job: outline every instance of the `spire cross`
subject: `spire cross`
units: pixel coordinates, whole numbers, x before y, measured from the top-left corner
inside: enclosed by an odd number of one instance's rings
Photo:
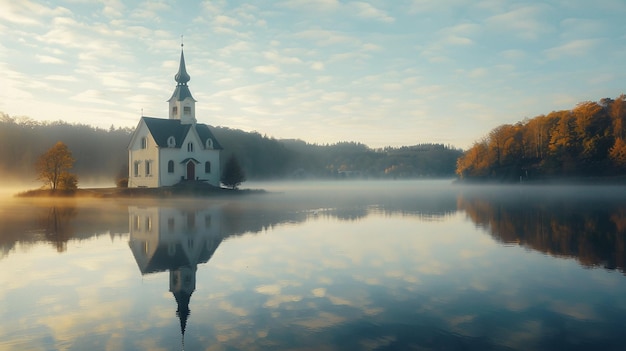
[[[184,46],[183,35],[181,35],[181,48]]]

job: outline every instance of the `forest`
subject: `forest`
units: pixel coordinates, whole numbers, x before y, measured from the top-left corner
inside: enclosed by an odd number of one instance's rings
[[[374,149],[358,142],[342,142],[325,145],[311,144],[301,140],[280,140],[257,133],[222,127],[210,127],[224,149],[221,154],[221,159],[224,163],[231,155],[235,155],[249,180],[332,178],[407,178],[430,177],[454,177],[457,159],[463,151],[443,144],[420,144],[409,146]],[[70,124],[62,121],[38,122],[26,117],[16,117],[1,113],[0,118],[0,175],[4,181],[36,182],[35,164],[39,156],[59,141],[65,142],[76,161],[71,172],[78,176],[79,186],[92,185],[110,185],[127,174],[128,145],[133,129],[114,127],[104,129],[82,124]]]
[[[490,131],[484,138],[476,142],[458,159],[456,173],[460,178],[468,180],[495,180],[504,181],[537,180],[549,178],[604,177],[623,176],[626,172],[626,95],[622,94],[615,99],[605,98],[597,102],[586,101],[580,103],[570,110],[557,111],[527,119],[514,125],[507,124],[499,126]]]

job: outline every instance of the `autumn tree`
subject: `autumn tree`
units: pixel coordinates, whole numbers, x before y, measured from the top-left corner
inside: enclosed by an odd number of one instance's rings
[[[513,125],[502,125],[495,128],[482,140],[475,144],[460,157],[457,163],[457,174],[462,178],[484,178],[506,180],[515,180],[522,176],[531,177],[554,176],[609,176],[623,174],[626,170],[626,95],[621,95],[615,99],[604,98],[598,102],[584,101],[571,110],[554,111]]]
[[[246,180],[245,174],[238,161],[233,153],[226,162],[221,178],[221,182],[227,187],[232,189],[236,189],[240,184]]]
[[[73,174],[69,173],[69,171],[73,166],[75,160],[74,159],[71,152],[65,144],[59,141],[51,148],[46,152],[40,156],[36,163],[36,170],[38,174],[38,179],[42,181],[53,190],[72,190],[77,188],[77,177]]]

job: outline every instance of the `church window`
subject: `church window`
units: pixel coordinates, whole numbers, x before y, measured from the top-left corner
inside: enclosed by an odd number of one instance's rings
[[[191,113],[191,107],[187,106],[185,106],[184,109],[184,115],[190,115]]]
[[[142,137],[141,140],[141,147],[142,149],[146,149],[147,147],[147,139],[146,137]]]
[[[145,163],[145,174],[146,176],[150,176],[151,174],[151,161],[146,160]]]
[[[150,217],[146,217],[145,222],[145,229],[147,232],[151,232],[152,230],[152,222]]]
[[[139,161],[135,161],[137,162],[134,162],[134,175],[135,177],[139,176],[139,166],[140,162]]]
[[[168,173],[173,173],[174,171],[174,162],[173,160],[169,160],[168,163]]]
[[[187,227],[186,229],[191,232],[195,231],[196,227],[195,226],[195,214],[193,213],[188,213],[187,216]]]
[[[135,215],[133,219],[134,219],[133,222],[133,229],[135,230],[139,230],[139,223],[140,221],[139,216]]]
[[[175,107],[172,107],[172,115],[175,116],[177,115],[178,109],[177,111],[177,106],[173,106]]]
[[[168,147],[175,147],[176,144],[175,139],[173,136],[170,136],[167,141]]]
[[[206,142],[206,148],[208,149],[212,149],[213,147],[213,143],[211,138],[208,138]]]
[[[211,164],[208,160],[206,163],[205,161],[205,173],[211,173]]]
[[[188,152],[193,152],[194,150],[193,143],[191,142],[190,141],[187,145]]]

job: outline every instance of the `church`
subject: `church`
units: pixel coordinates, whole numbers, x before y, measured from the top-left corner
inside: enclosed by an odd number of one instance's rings
[[[182,43],[178,73],[174,77],[177,84],[173,94],[168,101],[169,107],[169,119],[142,116],[136,128],[133,133],[128,147],[129,157],[128,187],[148,187],[153,188],[174,185],[181,182],[192,181],[200,181],[220,187],[220,152],[222,148],[219,143],[206,124],[198,124],[195,115],[195,105],[196,101],[192,96],[187,83],[191,80],[186,68]]]

